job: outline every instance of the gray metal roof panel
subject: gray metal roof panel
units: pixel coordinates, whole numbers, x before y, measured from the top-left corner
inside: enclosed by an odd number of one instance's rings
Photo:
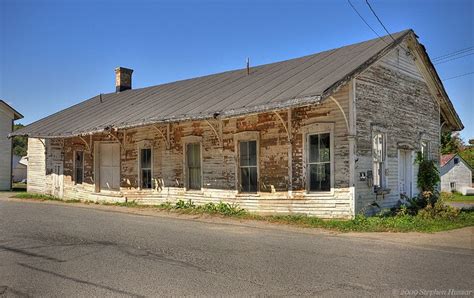
[[[362,65],[369,59],[395,43],[382,40],[378,38],[372,40],[294,59],[253,67],[248,76],[246,69],[241,69],[149,87],[99,95],[35,122],[14,133],[38,137],[65,137],[102,131],[110,127],[123,128],[161,122],[175,121],[187,119],[202,119],[211,117],[215,113],[229,116],[278,107],[286,107],[314,102],[329,88]],[[391,35],[398,40],[402,38],[411,30],[407,30]]]

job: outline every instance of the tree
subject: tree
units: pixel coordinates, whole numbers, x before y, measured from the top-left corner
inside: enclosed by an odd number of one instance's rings
[[[27,155],[27,137],[25,136],[17,136],[13,137],[13,153],[14,155],[25,156]],[[21,124],[15,124],[13,130],[15,131],[25,126]]]
[[[452,132],[446,132],[441,135],[441,154],[447,154],[456,153],[460,152],[463,148],[464,147],[463,142],[458,132],[450,133]]]

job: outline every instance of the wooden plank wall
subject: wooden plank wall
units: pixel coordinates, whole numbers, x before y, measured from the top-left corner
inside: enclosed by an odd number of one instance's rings
[[[356,78],[356,128],[357,132],[356,143],[356,152],[357,158],[355,174],[356,188],[356,208],[358,212],[364,209],[373,213],[376,209],[366,207],[377,199],[372,188],[368,187],[367,182],[359,180],[358,174],[372,169],[372,147],[371,138],[374,126],[386,130],[387,138],[387,175],[388,187],[392,191],[384,198],[378,196],[378,202],[384,209],[396,205],[400,198],[398,170],[398,149],[408,146],[413,150],[414,154],[421,149],[421,137],[431,142],[431,156],[435,161],[439,161],[439,114],[438,105],[430,93],[426,83],[415,63],[413,53],[406,54],[405,50],[399,47],[395,49]],[[417,166],[413,164],[413,176],[412,187],[414,195],[418,192],[416,185]],[[403,46],[406,50],[408,45],[404,42]]]
[[[347,218],[352,216],[349,180],[348,134],[343,115],[334,102],[327,100],[322,104],[292,109],[291,113],[293,142],[291,154],[292,160],[292,193],[289,192],[288,150],[290,145],[285,128],[274,113],[263,113],[222,120],[222,128],[218,120],[202,121],[193,121],[170,124],[170,147],[168,151],[163,136],[168,134],[166,125],[142,127],[118,132],[117,137],[122,142],[121,157],[121,192],[105,192],[95,193],[94,181],[94,142],[116,140],[107,135],[94,135],[91,140],[87,136],[82,140],[78,138],[64,139],[64,196],[71,199],[121,201],[126,199],[146,204],[157,204],[167,201],[173,202],[179,199],[191,199],[198,204],[222,201],[237,203],[248,210],[263,213],[303,213],[328,218],[338,217]],[[334,122],[335,189],[333,193],[317,196],[305,194],[305,178],[303,174],[303,128],[309,124]],[[260,172],[259,181],[260,191],[257,195],[239,194],[236,188],[236,169],[235,135],[247,131],[257,131],[259,135],[259,164]],[[184,188],[183,160],[183,141],[188,136],[200,136],[202,140],[202,156],[203,188],[201,192],[186,192]],[[145,143],[153,146],[153,177],[159,184],[154,190],[138,190],[138,147]],[[88,150],[89,146],[91,150],[85,153],[84,184],[75,186],[73,176],[73,150]],[[349,87],[344,87],[334,95],[348,117]],[[286,124],[288,120],[288,111],[281,111],[279,115]],[[210,125],[218,132],[218,137]]]

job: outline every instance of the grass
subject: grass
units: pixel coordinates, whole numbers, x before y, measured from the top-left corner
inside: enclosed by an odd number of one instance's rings
[[[458,192],[450,193],[443,192],[442,195],[446,202],[461,202],[474,203],[474,195],[468,196],[462,195],[462,194]]]
[[[243,220],[253,220],[311,228],[320,228],[343,232],[435,232],[455,229],[470,226],[474,226],[474,211],[462,211],[454,218],[427,218],[417,215],[380,215],[369,217],[359,215],[355,218],[351,220],[342,220],[338,219],[324,220],[319,218],[302,215],[272,215],[266,216],[248,212],[237,205],[221,202],[216,204],[210,203],[203,205],[196,205],[191,201],[186,201],[180,200],[176,203],[167,202],[157,205],[139,205],[136,201],[132,201],[117,203],[95,202],[89,201],[81,202],[87,204],[97,204],[122,207],[147,209],[171,212],[181,214],[193,214],[200,215],[205,214],[228,217]],[[62,200],[58,198],[50,196],[25,193],[18,193],[15,198],[59,201],[67,203],[79,203],[79,200]]]

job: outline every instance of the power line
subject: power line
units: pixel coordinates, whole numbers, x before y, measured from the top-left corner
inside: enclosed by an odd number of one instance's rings
[[[392,39],[394,41],[395,41],[394,37],[391,34],[387,29],[378,16],[375,12],[372,7],[368,1],[369,0],[366,0],[366,4],[367,4],[369,8],[377,19],[378,21],[387,33]]]
[[[446,59],[450,57],[459,55],[463,53],[469,52],[473,50],[474,50],[474,46],[466,48],[450,53],[446,54],[433,58],[432,61],[437,61]]]
[[[372,28],[364,18],[354,6],[350,0],[347,0],[350,5],[352,8],[357,14],[364,23],[371,29],[374,34],[378,36],[381,40],[388,44],[376,31]]]
[[[473,72],[470,72],[455,76],[444,79],[441,81],[445,81],[458,78],[463,77],[465,76],[474,74],[474,70]]]
[[[370,4],[368,0],[365,0],[367,5],[371,11],[378,21],[385,31],[395,43],[396,40],[395,39],[388,30],[383,23],[374,10]],[[399,45],[404,51],[409,52],[408,49],[407,49],[400,43]]]
[[[438,62],[435,62],[432,64],[436,65],[444,63],[455,60],[462,58],[467,56],[474,55],[474,53],[468,53],[470,54],[466,54],[461,56],[456,57],[446,60],[438,60]]]

